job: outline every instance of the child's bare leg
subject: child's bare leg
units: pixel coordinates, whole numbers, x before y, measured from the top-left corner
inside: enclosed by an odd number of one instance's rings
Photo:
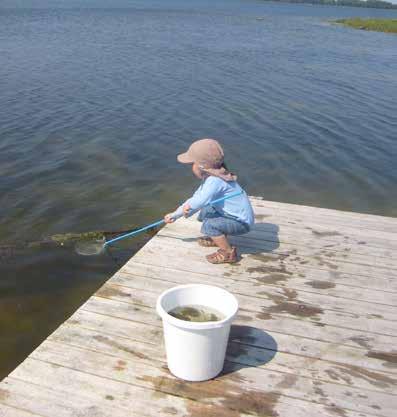
[[[222,235],[218,236],[213,236],[211,237],[213,241],[219,248],[229,252],[233,249],[232,248],[227,239],[225,235]]]

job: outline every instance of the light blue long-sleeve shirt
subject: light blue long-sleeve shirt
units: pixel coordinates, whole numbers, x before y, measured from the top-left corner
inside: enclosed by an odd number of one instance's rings
[[[236,181],[226,181],[218,177],[213,176],[209,176],[202,182],[200,186],[195,192],[192,197],[185,201],[171,216],[180,217],[183,213],[183,206],[189,204],[193,212],[203,207],[212,201],[241,191],[241,194],[213,205],[213,206],[219,213],[233,217],[242,222],[251,226],[254,224],[254,215],[252,207],[248,197],[245,192]]]

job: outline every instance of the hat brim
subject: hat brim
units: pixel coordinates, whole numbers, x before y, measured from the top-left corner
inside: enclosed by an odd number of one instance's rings
[[[190,163],[194,163],[194,161],[193,159],[188,152],[187,152],[177,155],[177,160],[181,163],[189,164]]]

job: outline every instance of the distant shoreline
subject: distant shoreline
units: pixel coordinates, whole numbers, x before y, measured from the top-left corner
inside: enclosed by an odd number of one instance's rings
[[[349,27],[362,30],[375,31],[387,33],[397,33],[397,19],[373,19],[351,18],[347,18],[343,19],[332,20],[336,23],[342,24]]]
[[[304,4],[318,5],[327,6],[341,6],[350,7],[371,8],[393,10],[397,10],[397,4],[394,4],[387,1],[379,0],[366,0],[368,1],[360,0],[262,0],[264,1],[281,3]]]

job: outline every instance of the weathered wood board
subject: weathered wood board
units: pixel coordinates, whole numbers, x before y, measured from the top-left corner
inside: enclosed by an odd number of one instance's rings
[[[241,261],[235,265],[210,265],[204,257],[214,249],[198,247],[196,240],[200,233],[200,225],[193,217],[166,226],[0,384],[0,417],[138,416],[235,417],[241,416],[288,417],[353,417],[374,416],[395,417],[397,410],[397,258],[397,219],[392,218],[273,202],[251,197],[258,223],[249,234],[231,239],[241,252]],[[223,375],[212,381],[195,383],[179,381],[169,373],[166,365],[161,322],[154,310],[156,300],[162,291],[183,283],[206,283],[220,286],[234,293],[239,301],[241,309],[232,328]]]

